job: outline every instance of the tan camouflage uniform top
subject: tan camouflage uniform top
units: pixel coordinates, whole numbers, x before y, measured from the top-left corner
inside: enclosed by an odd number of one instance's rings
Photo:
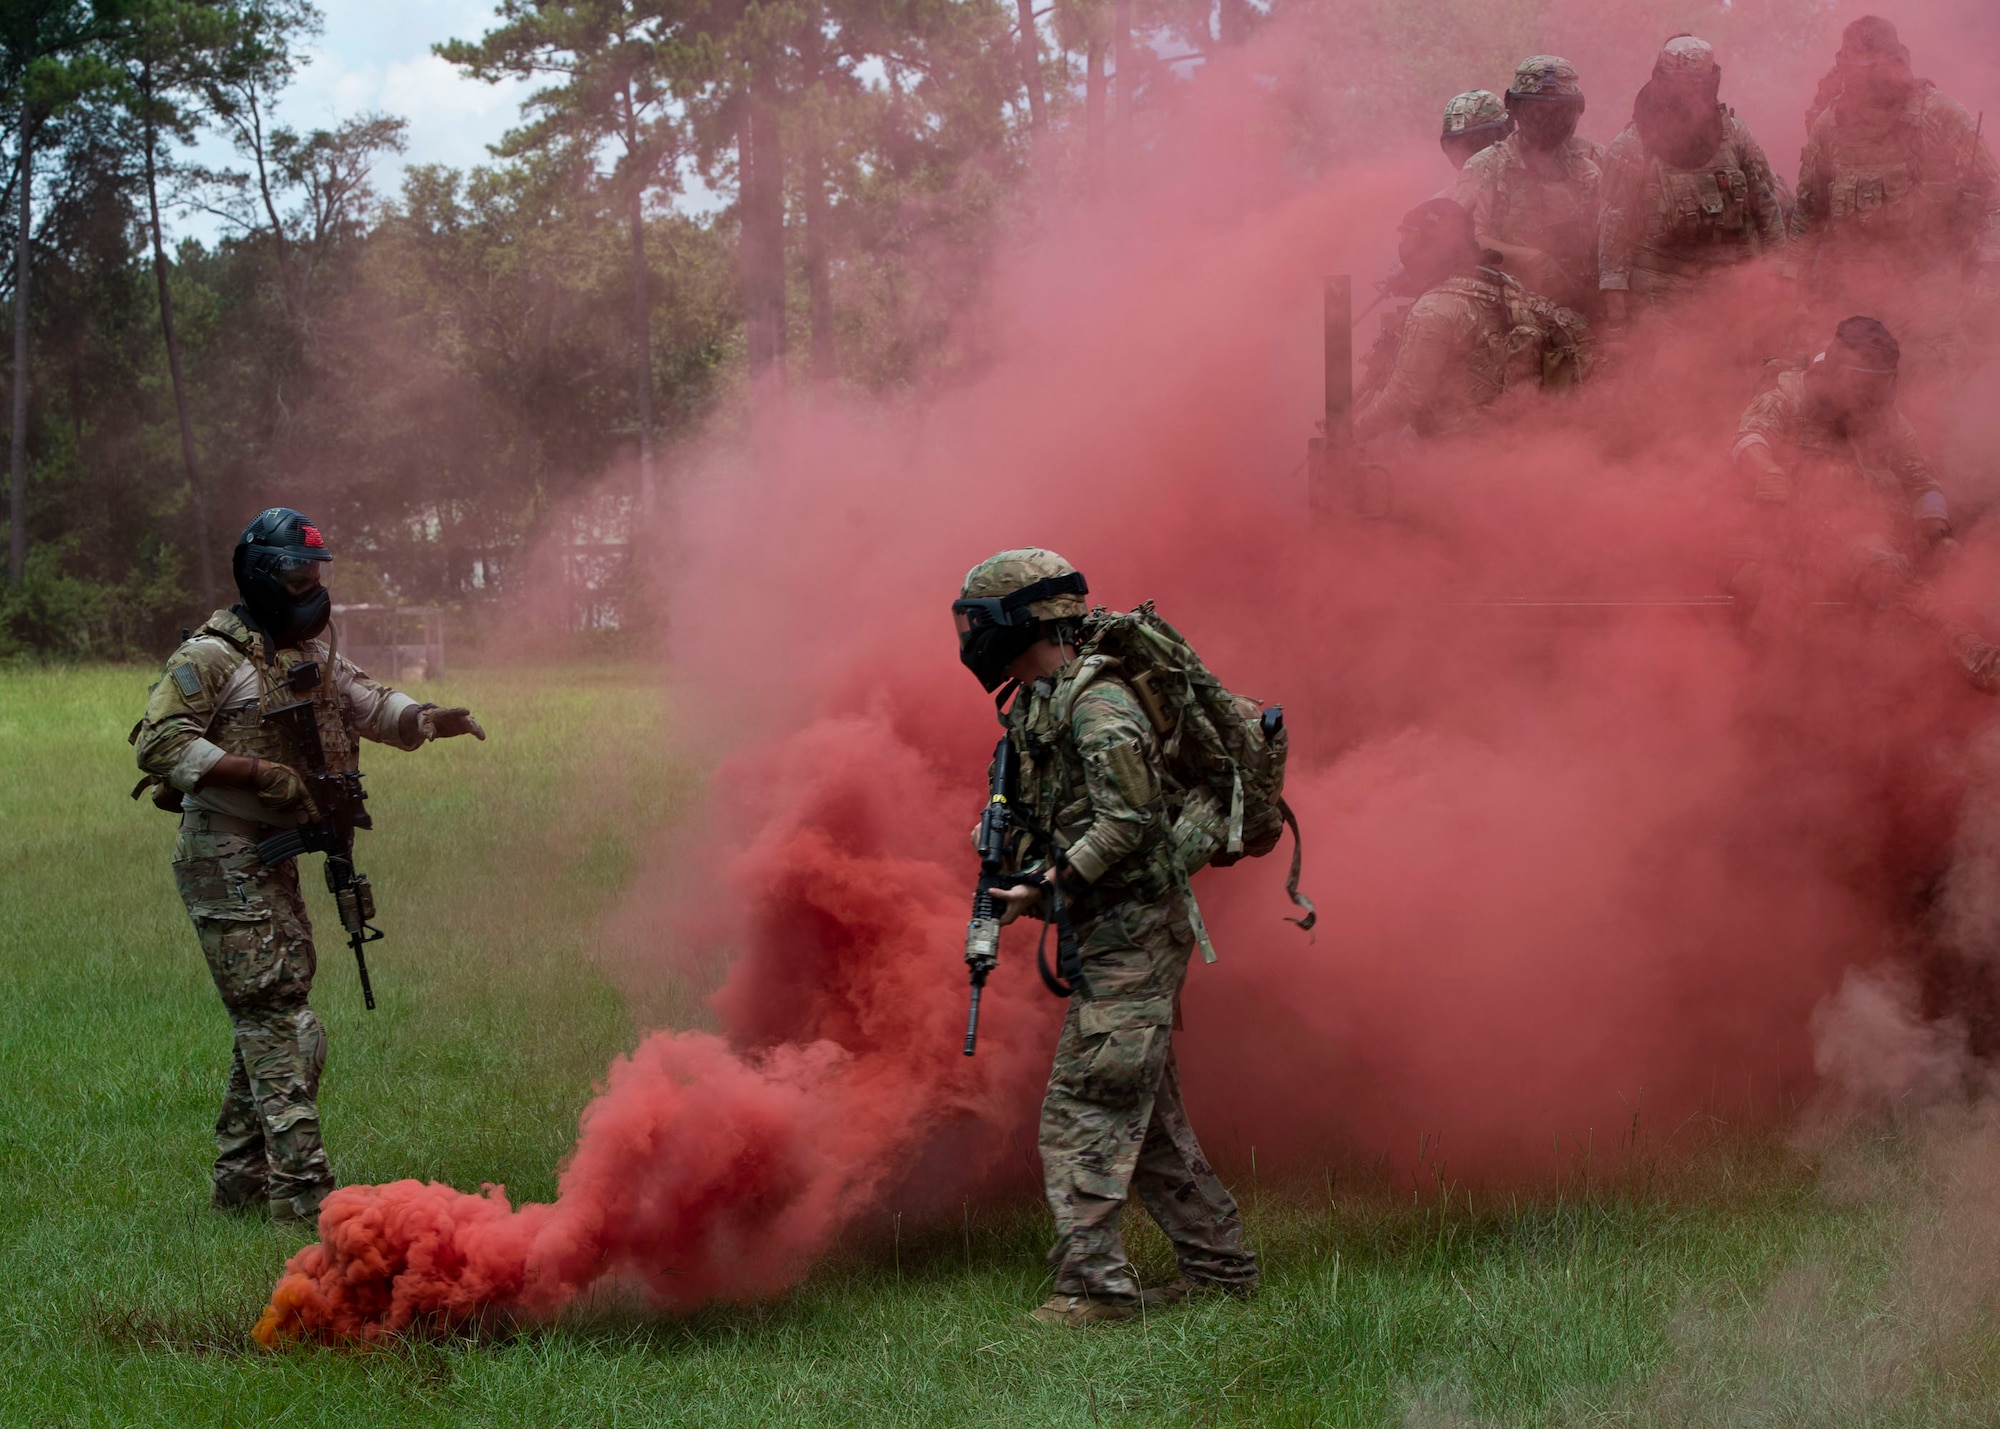
[[[1967,306],[1977,278],[1989,286],[2000,279],[2000,171],[1971,114],[1927,81],[1919,81],[1901,110],[1880,116],[1836,103],[1814,118],[1802,157],[1791,259],[1833,319],[1861,312],[1886,323],[1903,345],[1906,368],[1916,366],[1919,376],[1961,366]]]
[[[1837,103],[1815,117],[1801,161],[1796,224],[1803,262],[1825,266],[1864,257],[1914,274],[1945,260],[2000,273],[2000,171],[1971,114],[1927,81],[1920,81],[1900,112],[1883,118],[1857,115]]]
[[[1484,270],[1450,277],[1425,292],[1410,309],[1392,346],[1372,354],[1367,394],[1354,418],[1354,436],[1361,442],[1409,428],[1419,437],[1430,438],[1461,432],[1480,425],[1490,407],[1506,390],[1508,364],[1505,337],[1509,324],[1498,275]]]
[[[1134,694],[1116,675],[1117,661],[1103,655],[1074,661],[1057,679],[1039,681],[1023,690],[1008,711],[1007,727],[1019,755],[1019,798],[1028,815],[1055,836],[1076,876],[1103,894],[1139,887],[1156,897],[1162,886],[1154,871],[1164,874],[1167,820],[1155,768],[1160,757],[1156,738]]]
[[[1698,278],[1714,268],[1734,264],[1785,245],[1785,217],[1768,161],[1749,129],[1725,109],[1727,132],[1715,154],[1698,167],[1681,169],[1647,153],[1636,128],[1628,126],[1606,151],[1603,167],[1603,208],[1598,260],[1600,288],[1608,291],[1665,286],[1660,279]]]
[[[1471,157],[1449,195],[1472,213],[1476,235],[1482,243],[1534,249],[1540,256],[1534,271],[1515,274],[1523,284],[1562,305],[1587,313],[1594,309],[1598,287],[1599,212],[1603,153],[1597,144],[1575,135],[1552,154],[1535,150],[1517,133]]]
[[[194,787],[224,754],[239,754],[293,765],[299,757],[262,718],[264,711],[303,698],[288,691],[284,679],[297,665],[317,661],[324,677],[316,697],[323,748],[334,767],[353,767],[354,736],[407,748],[399,731],[403,712],[419,702],[370,678],[318,639],[271,654],[263,636],[231,611],[218,611],[172,654],[151,694],[136,742],[139,767],[182,793],[185,807],[210,811],[255,823],[269,823],[271,818],[248,789]]]
[[[1941,494],[1939,482],[1908,419],[1893,408],[1853,432],[1824,414],[1809,392],[1804,372],[1785,372],[1771,390],[1758,396],[1743,413],[1731,457],[1738,457],[1749,445],[1764,444],[1786,474],[1782,485],[1759,484],[1757,499],[1779,503],[1797,499],[1885,501],[1911,516]]]
[[[1920,551],[1919,518],[1949,516],[1945,497],[1910,421],[1893,407],[1852,430],[1828,416],[1814,400],[1802,372],[1782,373],[1776,386],[1753,401],[1741,419],[1731,458],[1760,443],[1770,452],[1780,470],[1760,473],[1752,496],[1761,508],[1785,512],[1784,549],[1765,552],[1830,583],[1829,590],[1840,597],[1859,591],[1864,599],[1877,604],[1911,583]]]

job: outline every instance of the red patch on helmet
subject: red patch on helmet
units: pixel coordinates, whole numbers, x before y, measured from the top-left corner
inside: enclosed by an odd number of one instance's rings
[[[324,548],[325,544],[321,534],[317,528],[308,524],[301,527],[303,546],[309,548]]]

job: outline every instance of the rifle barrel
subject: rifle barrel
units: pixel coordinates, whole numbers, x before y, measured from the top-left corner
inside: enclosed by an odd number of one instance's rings
[[[973,1057],[975,1053],[983,985],[981,981],[974,981],[971,988],[971,996],[967,1029],[963,1052],[966,1057]]]
[[[350,936],[350,943],[354,953],[359,974],[360,985],[364,995],[365,1008],[371,1011],[375,1010],[376,1004],[363,948],[367,940],[361,931],[355,931]]]

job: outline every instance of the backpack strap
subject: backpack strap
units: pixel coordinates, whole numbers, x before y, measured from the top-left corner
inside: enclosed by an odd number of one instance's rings
[[[1217,962],[1217,954],[1191,885],[1190,877],[1181,858],[1170,846],[1168,852],[1168,860],[1174,884],[1184,901],[1190,923],[1205,963]]]
[[[1056,692],[1053,701],[1053,713],[1060,724],[1067,726],[1077,700],[1085,690],[1101,676],[1116,668],[1115,658],[1107,654],[1098,653],[1085,656],[1078,662],[1079,669]]]
[[[1310,932],[1315,926],[1317,914],[1313,902],[1299,891],[1302,857],[1302,838],[1296,816],[1282,796],[1277,804],[1283,822],[1291,831],[1294,841],[1294,846],[1286,886],[1287,895],[1295,905],[1304,910],[1304,917],[1285,919],[1294,923],[1303,931]]]

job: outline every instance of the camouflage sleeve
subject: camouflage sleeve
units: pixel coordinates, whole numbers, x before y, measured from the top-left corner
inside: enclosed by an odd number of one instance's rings
[[[1938,101],[1927,107],[1926,115],[1934,125],[1939,139],[1955,168],[1959,202],[1966,204],[1974,231],[1974,262],[1990,276],[2000,277],[2000,170],[1981,132],[1981,125],[1957,102],[1938,96]]]
[[[1599,287],[1603,290],[1627,291],[1633,254],[1643,234],[1645,219],[1644,197],[1647,163],[1635,131],[1628,129],[1605,152],[1601,188],[1603,203],[1599,239]]]
[[[1353,417],[1355,440],[1366,441],[1404,428],[1440,389],[1452,361],[1463,358],[1463,342],[1453,305],[1436,292],[1419,299],[1406,318],[1387,380]]]
[[[1929,516],[1948,520],[1948,509],[1940,483],[1911,422],[1899,413],[1893,426],[1888,456],[1891,468],[1910,501],[1910,514],[1913,520]]]
[[[1085,834],[1066,851],[1068,863],[1085,882],[1096,883],[1113,866],[1139,849],[1163,819],[1157,748],[1149,723],[1131,692],[1117,681],[1103,681],[1089,687],[1077,699],[1069,721],[1084,765],[1086,794],[1093,819]]]
[[[187,794],[226,752],[206,738],[224,689],[242,657],[217,640],[203,639],[185,642],[169,659],[153,688],[135,741],[138,767]]]
[[[1785,266],[1798,275],[1809,277],[1818,245],[1823,239],[1830,212],[1831,157],[1829,151],[1833,111],[1827,110],[1813,123],[1801,156],[1791,233],[1793,251]]]
[[[405,744],[400,728],[403,712],[419,703],[411,697],[373,679],[344,657],[336,656],[334,662],[337,698],[348,724],[364,738],[406,749],[415,749],[418,744]]]
[[[1789,449],[1794,417],[1790,400],[1782,388],[1775,388],[1758,396],[1743,413],[1731,452],[1733,463],[1754,448],[1761,449],[1762,461],[1755,470],[1755,499],[1765,502],[1782,503],[1791,496],[1791,477],[1783,469],[1785,452]]]
[[[1476,235],[1482,243],[1488,242],[1495,202],[1494,182],[1490,172],[1491,160],[1497,149],[1490,147],[1471,158],[1462,169],[1448,196],[1468,211],[1472,218]]]
[[[1732,120],[1740,161],[1748,180],[1750,210],[1762,251],[1770,252],[1783,248],[1787,242],[1786,219],[1777,181],[1764,152],[1752,133],[1741,121]]]

